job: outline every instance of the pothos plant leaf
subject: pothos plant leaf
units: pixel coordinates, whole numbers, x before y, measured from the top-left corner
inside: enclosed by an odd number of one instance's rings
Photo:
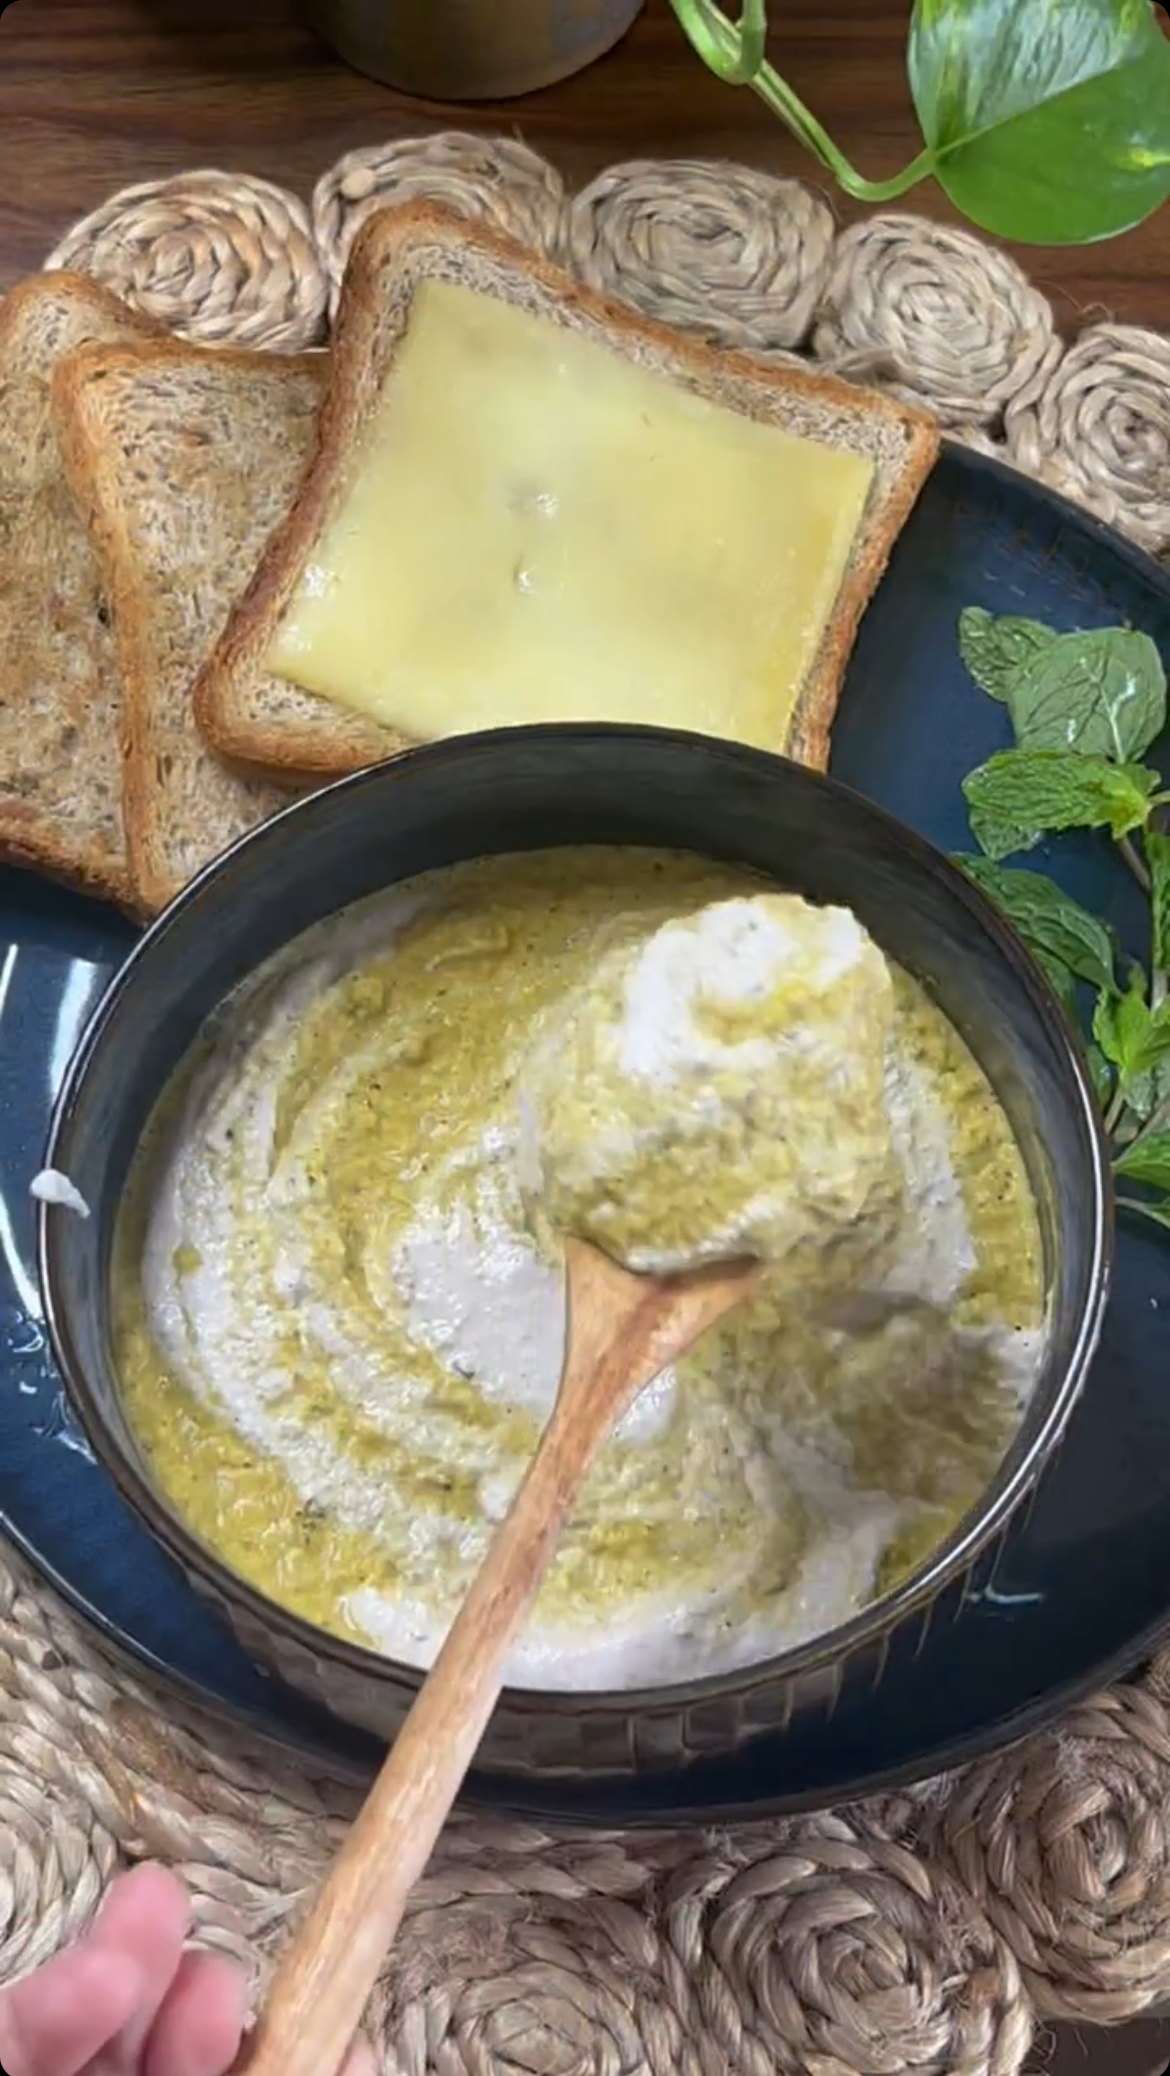
[[[1170,47],[1156,19],[1153,0],[915,0],[908,57],[911,91],[936,178],[954,203],[975,223],[997,236],[1043,244],[1085,243],[1120,233],[1146,218],[1170,195]]]
[[[1117,234],[1151,213],[1170,193],[1170,47],[1160,34],[1153,0],[915,0],[909,51],[910,81],[927,146],[899,173],[885,180],[867,179],[853,167],[814,115],[766,58],[767,0],[740,0],[738,20],[716,0],[670,0],[676,15],[700,57],[722,80],[752,89],[851,196],[874,204],[896,199],[933,173],[958,207],[986,230],[1026,242],[1077,243]]]

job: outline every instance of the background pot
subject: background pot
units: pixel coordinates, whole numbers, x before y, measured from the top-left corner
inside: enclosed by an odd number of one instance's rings
[[[353,68],[411,95],[451,101],[495,100],[525,94],[574,74],[608,51],[630,27],[645,0],[304,0],[304,13],[312,26]]]

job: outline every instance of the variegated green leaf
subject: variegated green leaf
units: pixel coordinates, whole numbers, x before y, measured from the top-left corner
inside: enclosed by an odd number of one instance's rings
[[[1152,0],[915,0],[908,66],[913,98],[940,184],[963,212],[987,231],[1024,242],[1081,243],[1116,234],[1142,220],[1170,195],[1170,45],[1159,26]]]

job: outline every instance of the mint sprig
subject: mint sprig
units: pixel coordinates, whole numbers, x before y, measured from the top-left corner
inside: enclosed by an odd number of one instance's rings
[[[1141,757],[1160,733],[1166,721],[1166,680],[1157,647],[1147,635],[1125,629],[1094,630],[1081,634],[1057,634],[1040,623],[1015,616],[996,617],[979,608],[969,608],[960,616],[960,650],[971,674],[984,691],[1008,706],[1017,746],[1030,749],[1075,750],[1124,762]]]
[[[974,681],[1009,712],[1016,747],[991,757],[963,782],[977,853],[956,860],[1014,926],[1081,1031],[1113,1151],[1121,1207],[1170,1232],[1170,827],[1166,827],[1170,793],[1157,770],[1141,760],[1166,723],[1168,682],[1158,651],[1149,638],[1123,627],[1060,635],[1034,621],[970,608],[959,619],[960,652]],[[1106,831],[1149,900],[1148,964],[1124,964],[1112,932],[1047,876],[1003,862],[1051,835],[1076,829]]]
[[[972,832],[984,853],[996,861],[1031,848],[1045,835],[1074,829],[1107,828],[1119,839],[1147,826],[1150,799],[1161,786],[1158,774],[1139,764],[1112,764],[1104,757],[1076,751],[1021,748],[994,756],[963,781]]]

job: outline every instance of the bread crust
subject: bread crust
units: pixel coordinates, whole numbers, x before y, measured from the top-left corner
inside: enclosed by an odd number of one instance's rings
[[[773,364],[692,339],[606,299],[488,226],[470,223],[437,203],[419,203],[378,212],[361,228],[345,277],[327,389],[313,454],[300,491],[198,678],[194,694],[198,726],[218,752],[285,782],[294,774],[317,779],[340,776],[409,746],[396,733],[313,694],[293,695],[299,718],[266,717],[249,707],[249,693],[300,582],[306,561],[345,493],[350,457],[359,447],[405,334],[414,288],[424,278],[443,278],[482,286],[596,338],[714,400],[782,425],[828,417],[854,432],[853,451],[872,451],[878,465],[855,551],[784,741],[774,747],[822,769],[828,760],[830,731],[858,624],[940,447],[939,428],[927,414],[889,396],[860,390],[829,374]]]
[[[84,815],[70,816],[0,789],[0,860],[39,871],[86,894],[114,902],[136,916],[139,911],[120,823],[116,838],[103,842],[92,826],[87,834]],[[149,340],[162,337],[159,326],[123,305],[109,291],[85,276],[59,271],[34,276],[14,288],[0,304],[0,384],[31,380],[45,383],[44,414],[29,409],[29,417],[40,419],[39,435],[51,431],[52,360],[21,368],[22,350],[37,320],[65,310],[74,311],[81,336],[90,325],[102,337]],[[36,668],[37,643],[60,609],[54,596],[51,562],[27,568],[20,563],[18,539],[16,568],[9,580],[23,587],[23,610],[41,623],[35,639],[23,644],[14,636],[1,660],[5,671],[3,701],[21,718],[31,696],[28,673]],[[94,637],[88,703],[108,699],[112,766],[110,781],[115,803],[122,792],[116,750],[120,693],[112,643],[104,634]],[[41,499],[54,502],[57,455],[37,457],[32,439],[26,459],[29,510]],[[59,526],[85,522],[68,497],[64,461],[60,456]],[[9,397],[4,436],[10,438],[15,408]],[[62,672],[61,712],[69,719]],[[9,482],[20,482],[20,469],[10,467]],[[71,636],[73,658],[84,643]],[[44,755],[61,757],[56,741]],[[100,575],[100,561],[95,556],[95,585]],[[76,336],[60,355],[77,348]]]
[[[67,477],[87,522],[104,571],[111,604],[122,683],[123,808],[131,881],[141,909],[153,914],[168,903],[189,875],[178,871],[171,855],[175,832],[168,818],[178,810],[171,793],[174,686],[162,683],[156,656],[159,605],[157,576],[145,567],[131,499],[135,477],[150,449],[123,421],[125,396],[142,376],[156,379],[171,369],[219,380],[225,373],[277,385],[291,377],[310,378],[318,391],[325,381],[324,356],[311,354],[287,356],[193,346],[169,337],[133,345],[83,347],[59,364],[53,379],[53,404]],[[229,764],[232,785],[240,789],[238,832],[282,805],[283,796],[251,770]],[[196,756],[206,756],[191,715],[190,726]],[[192,656],[186,697],[201,659]],[[198,582],[188,571],[175,581]]]

